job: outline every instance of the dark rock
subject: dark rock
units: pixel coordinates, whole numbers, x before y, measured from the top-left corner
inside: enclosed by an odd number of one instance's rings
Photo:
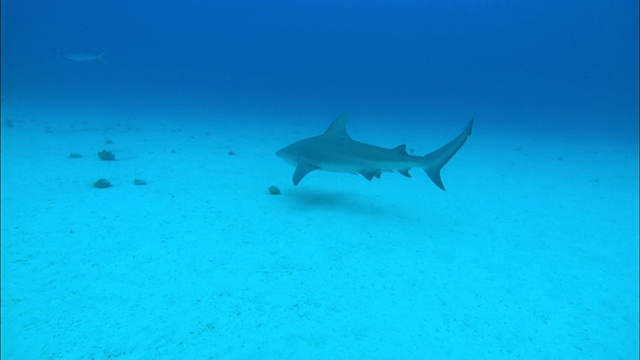
[[[280,195],[281,193],[280,189],[277,187],[273,185],[268,188],[268,190],[270,195]]]
[[[95,188],[102,189],[111,187],[112,185],[109,181],[103,178],[101,178],[99,179],[93,183],[93,187]]]
[[[115,156],[111,151],[103,150],[97,154],[100,159],[104,161],[114,161],[116,160]]]

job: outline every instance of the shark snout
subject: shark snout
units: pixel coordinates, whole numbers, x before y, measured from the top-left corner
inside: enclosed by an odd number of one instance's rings
[[[277,156],[284,160],[286,163],[297,167],[297,163],[289,153],[286,147],[277,151],[275,154]]]

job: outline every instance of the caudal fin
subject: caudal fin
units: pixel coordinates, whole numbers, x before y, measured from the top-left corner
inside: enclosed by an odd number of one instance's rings
[[[464,130],[464,131],[451,141],[440,148],[424,156],[425,160],[425,165],[423,168],[428,176],[437,186],[443,190],[445,190],[445,188],[441,178],[440,172],[442,168],[457,152],[463,145],[472,132],[473,120],[472,118]]]
[[[105,62],[105,61],[104,57],[103,57],[105,53],[103,52],[104,53],[100,53],[97,57],[97,59],[101,61],[101,62]]]

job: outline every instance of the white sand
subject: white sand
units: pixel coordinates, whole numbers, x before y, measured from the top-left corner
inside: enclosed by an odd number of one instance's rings
[[[141,112],[122,113],[77,109],[62,110],[2,105],[2,359],[93,358],[433,358],[564,358],[625,359],[638,357],[638,145],[559,135],[549,136],[490,132],[478,118],[473,136],[442,173],[448,192],[438,190],[419,169],[412,170],[413,180],[391,173],[369,183],[360,176],[313,172],[296,188],[291,183],[292,168],[273,155],[276,150],[292,141],[322,132],[331,119],[307,119],[297,127],[294,120],[199,113],[154,114]],[[386,127],[362,126],[364,119],[351,118],[352,136],[387,147],[406,142],[421,155],[445,143],[465,126],[453,122],[432,131],[390,122]],[[119,161],[101,162],[95,154],[101,149],[112,149]],[[94,189],[90,184],[102,176],[113,182],[112,189]],[[283,195],[269,196],[266,189],[273,184],[281,188]],[[133,186],[135,177],[147,180],[148,186]],[[80,159],[68,159],[71,151],[85,155]]]

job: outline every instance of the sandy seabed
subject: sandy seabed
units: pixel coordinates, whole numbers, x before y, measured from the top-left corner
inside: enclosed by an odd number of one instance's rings
[[[629,359],[638,358],[638,144],[572,137],[500,133],[486,128],[477,118],[473,136],[442,173],[447,192],[437,189],[418,168],[412,171],[413,179],[390,173],[370,182],[357,175],[312,172],[295,188],[291,183],[292,168],[274,155],[275,150],[293,141],[321,133],[331,119],[300,123],[293,120],[199,114],[195,117],[157,114],[101,115],[86,109],[64,111],[2,104],[2,359],[103,358],[289,358],[472,359],[560,358]],[[436,133],[388,124],[386,128],[363,128],[355,118],[350,122],[355,139],[389,147],[407,141],[419,155],[435,149],[456,135],[465,126],[439,126]],[[95,153],[103,149],[114,151],[117,161],[100,161]],[[114,186],[96,190],[91,183],[105,177]],[[271,184],[280,188],[282,195],[268,195]],[[133,186],[134,179],[144,179],[148,185]],[[83,154],[83,158],[69,159],[69,153]]]

